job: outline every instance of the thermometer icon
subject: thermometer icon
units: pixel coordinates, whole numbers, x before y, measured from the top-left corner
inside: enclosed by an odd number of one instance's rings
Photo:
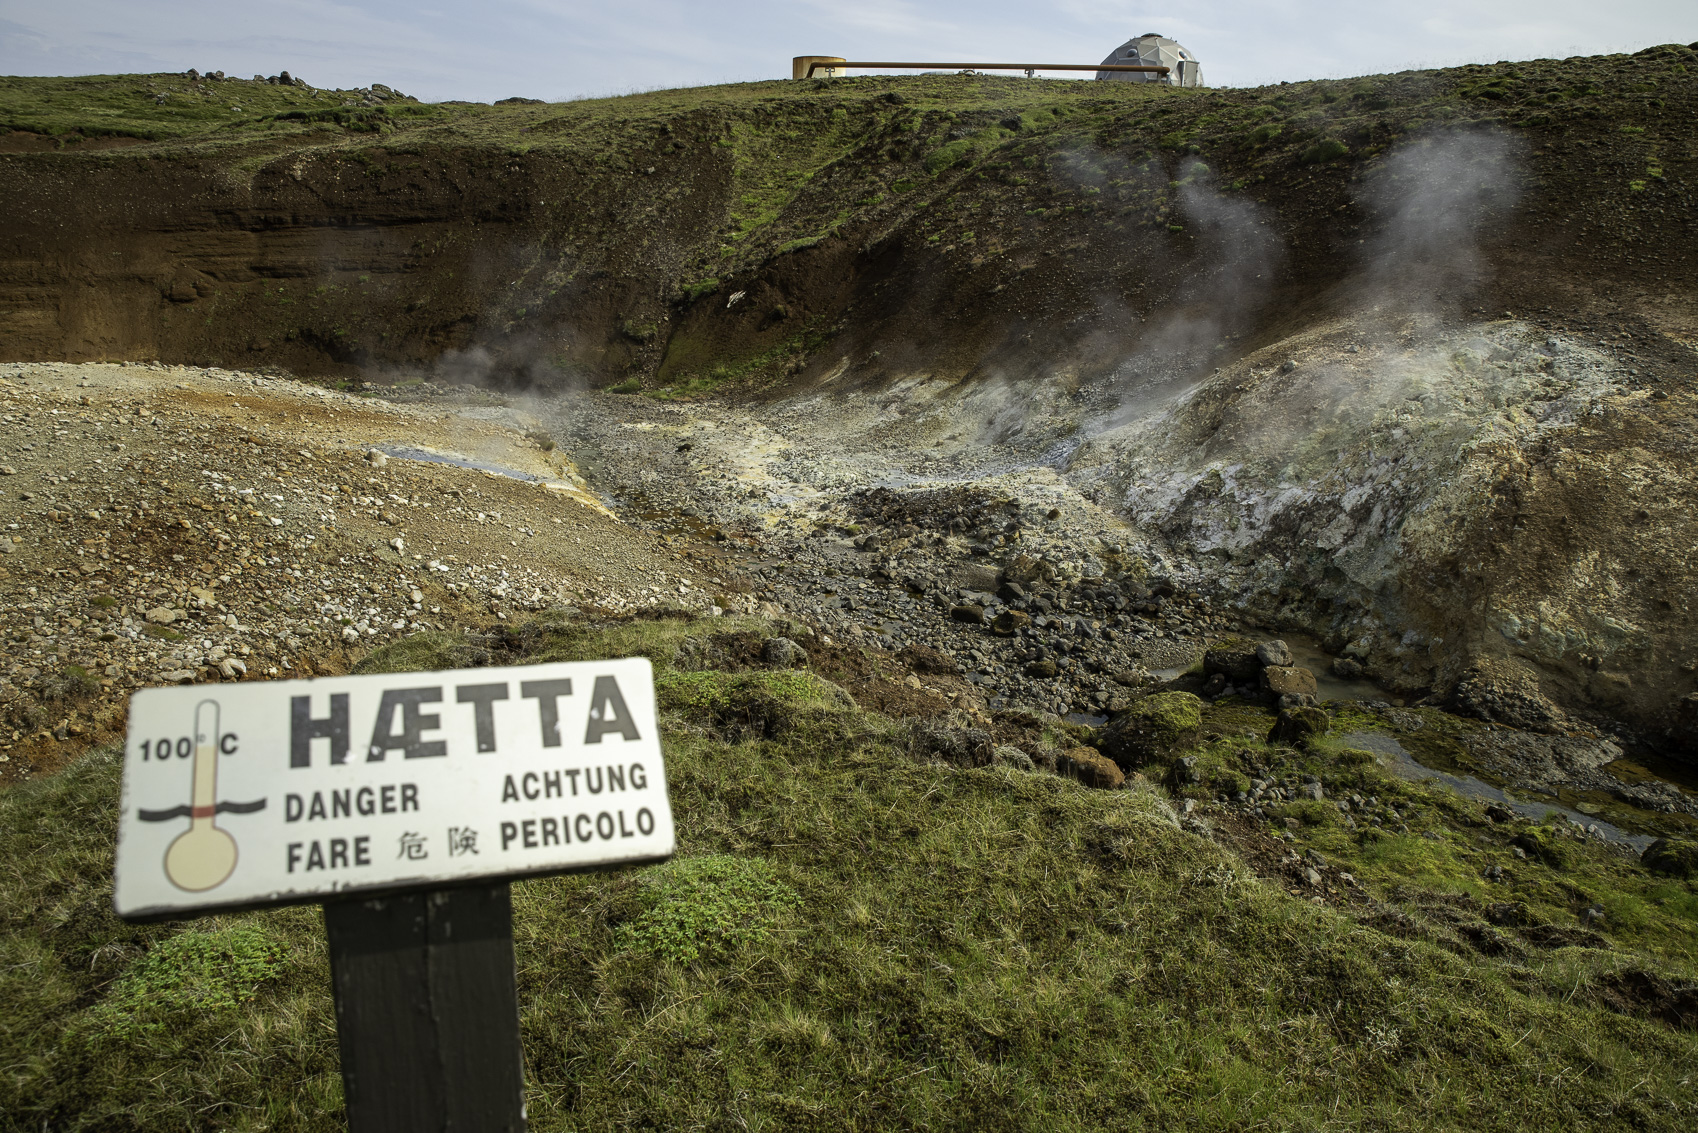
[[[164,867],[168,879],[177,887],[195,893],[213,888],[228,879],[237,864],[238,848],[233,837],[214,822],[219,812],[252,813],[264,808],[265,800],[249,803],[216,802],[216,789],[220,741],[220,710],[216,700],[202,700],[195,708],[195,730],[192,754],[192,805],[159,810],[138,810],[138,818],[145,822],[166,821],[186,816],[191,818],[191,827],[172,841],[165,854]]]

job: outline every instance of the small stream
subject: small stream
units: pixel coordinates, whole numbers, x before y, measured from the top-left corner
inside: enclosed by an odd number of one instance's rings
[[[545,478],[504,466],[454,454],[441,453],[398,444],[381,444],[374,447],[393,458],[444,464],[464,468],[489,472],[503,476],[528,482],[540,481]]]
[[[1433,780],[1465,796],[1497,802],[1534,821],[1542,821],[1552,813],[1560,814],[1582,830],[1596,829],[1606,841],[1630,845],[1639,853],[1656,840],[1655,836],[1630,834],[1607,822],[1550,802],[1530,802],[1517,799],[1500,789],[1471,776],[1453,774],[1429,768],[1419,763],[1394,737],[1380,733],[1350,732],[1339,737],[1347,744],[1376,753],[1389,770],[1400,777],[1413,781]]]

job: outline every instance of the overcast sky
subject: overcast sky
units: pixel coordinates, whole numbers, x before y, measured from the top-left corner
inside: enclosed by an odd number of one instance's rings
[[[41,75],[216,70],[245,77],[286,69],[320,87],[356,87],[381,82],[426,100],[487,100],[516,95],[556,100],[676,86],[788,77],[793,55],[952,62],[1096,63],[1130,36],[1152,31],[1177,38],[1201,59],[1209,84],[1239,86],[1480,62],[1632,51],[1658,43],[1698,41],[1698,0],[1280,0],[1191,0],[1186,4],[1097,0],[477,0],[0,0],[0,74]]]

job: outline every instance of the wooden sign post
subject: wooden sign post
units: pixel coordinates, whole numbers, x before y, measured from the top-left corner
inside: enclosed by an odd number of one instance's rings
[[[158,920],[289,903],[322,903],[330,949],[347,1114],[355,1133],[434,1130],[522,1130],[526,1124],[508,879],[665,860],[675,846],[649,663],[640,659],[143,690],[132,698],[114,891],[115,909],[128,920]]]

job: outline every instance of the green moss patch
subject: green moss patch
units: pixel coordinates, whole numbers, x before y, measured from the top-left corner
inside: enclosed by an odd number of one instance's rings
[[[761,859],[719,854],[677,860],[642,874],[635,885],[643,911],[621,926],[616,939],[624,947],[677,964],[726,959],[742,948],[769,939],[774,928],[802,902],[795,890],[777,878],[771,865]]]

